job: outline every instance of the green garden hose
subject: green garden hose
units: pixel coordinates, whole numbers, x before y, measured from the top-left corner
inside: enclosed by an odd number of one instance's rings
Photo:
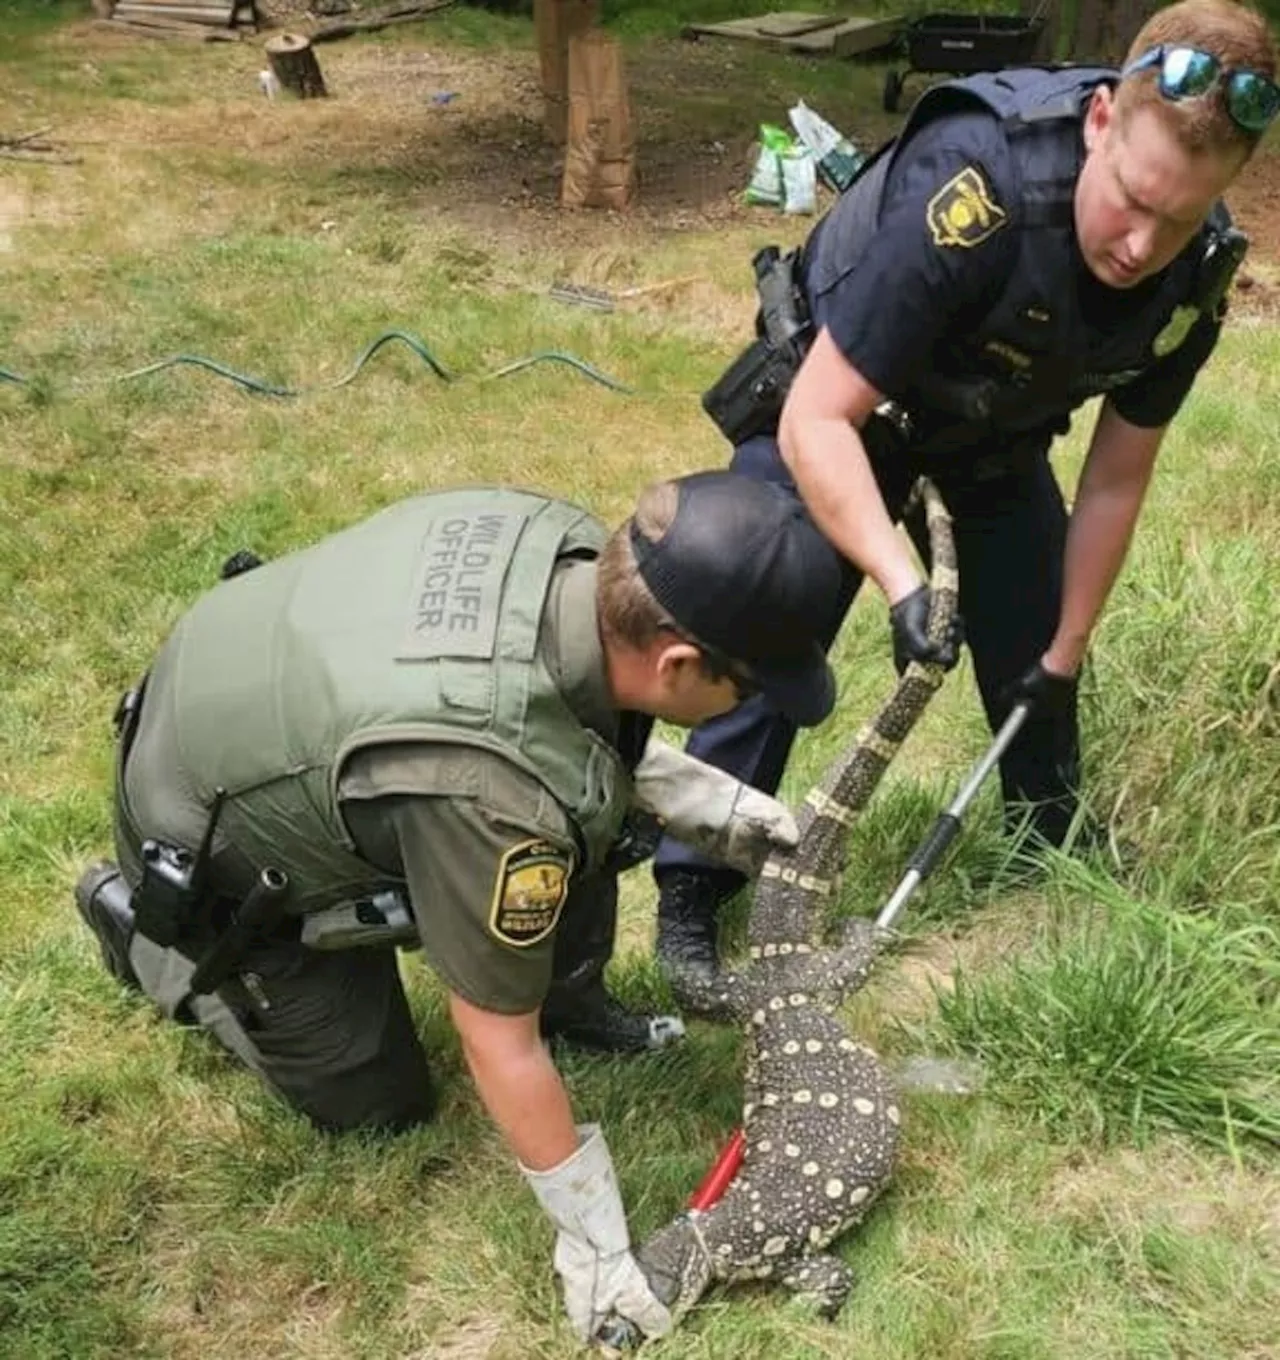
[[[186,365],[200,367],[229,380],[248,392],[279,398],[295,398],[314,393],[339,389],[353,381],[373,355],[386,344],[396,340],[406,345],[445,383],[458,380],[431,352],[421,339],[404,331],[388,330],[376,337],[364,350],[347,373],[332,382],[306,387],[288,387],[270,383],[238,371],[205,356],[184,353],[168,357],[118,376],[99,380],[103,382],[118,383],[133,381],[171,367]],[[629,393],[631,389],[572,354],[555,350],[545,350],[514,361],[483,377],[494,379],[504,378],[540,362],[554,362],[567,365],[591,380],[619,393]],[[30,385],[33,380],[0,366],[0,379],[19,385]]]

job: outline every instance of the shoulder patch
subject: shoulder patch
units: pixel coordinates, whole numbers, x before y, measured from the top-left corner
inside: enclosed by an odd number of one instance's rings
[[[555,927],[566,899],[573,866],[573,856],[552,842],[535,838],[520,843],[507,850],[499,863],[489,919],[489,932],[503,943],[517,947],[529,947],[546,938]]]
[[[932,196],[927,207],[927,219],[935,245],[942,247],[972,248],[991,236],[1007,222],[1007,214],[994,200],[983,174],[973,165],[964,168]]]

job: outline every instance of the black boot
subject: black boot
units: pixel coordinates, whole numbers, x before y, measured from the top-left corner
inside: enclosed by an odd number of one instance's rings
[[[689,975],[709,981],[718,969],[717,940],[717,918],[719,907],[733,893],[715,873],[672,869],[661,875],[656,952],[660,965],[667,976]]]
[[[604,988],[604,970],[612,953],[617,913],[617,882],[612,872],[586,876],[572,884],[555,938],[552,981],[540,1015],[542,1035],[582,1048],[621,1054],[659,1049],[683,1036],[685,1027],[677,1017],[634,1012],[622,1005]]]
[[[129,958],[129,946],[134,933],[135,918],[131,903],[131,891],[117,866],[108,860],[92,864],[82,875],[75,888],[75,901],[79,912],[98,941],[104,964],[109,972],[128,988],[141,991],[142,987]]]
[[[661,1049],[681,1039],[685,1032],[683,1023],[675,1016],[632,1011],[608,993],[601,983],[581,993],[549,997],[542,1011],[540,1024],[543,1035],[579,1048],[618,1054],[636,1053]]]

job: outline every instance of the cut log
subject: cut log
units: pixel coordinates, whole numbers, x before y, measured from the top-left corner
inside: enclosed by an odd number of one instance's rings
[[[7,134],[0,134],[0,147],[15,148],[32,144],[38,144],[42,150],[52,150],[51,145],[43,140],[46,134],[52,130],[51,126],[46,126],[29,133],[11,135]]]
[[[318,61],[307,37],[293,33],[284,33],[268,39],[264,47],[271,69],[281,85],[303,99],[327,96],[327,91]]]

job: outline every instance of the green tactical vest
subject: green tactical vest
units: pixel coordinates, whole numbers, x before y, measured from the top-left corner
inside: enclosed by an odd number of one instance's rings
[[[156,718],[171,727],[172,784],[140,791],[150,813],[135,805],[134,813],[149,835],[164,836],[156,821],[193,848],[218,786],[227,790],[217,840],[233,848],[231,859],[256,871],[270,864],[289,875],[288,911],[301,915],[386,886],[386,876],[358,856],[340,814],[336,788],[345,759],[357,750],[384,743],[460,744],[495,752],[537,778],[576,824],[587,864],[597,865],[617,833],[631,796],[631,781],[617,753],[570,712],[537,652],[538,629],[554,566],[566,554],[596,555],[606,539],[602,525],[576,506],[527,493],[483,488],[424,495],[396,505],[311,547],[224,582],[200,599],[178,624],[153,667],[145,706],[165,705]]]

